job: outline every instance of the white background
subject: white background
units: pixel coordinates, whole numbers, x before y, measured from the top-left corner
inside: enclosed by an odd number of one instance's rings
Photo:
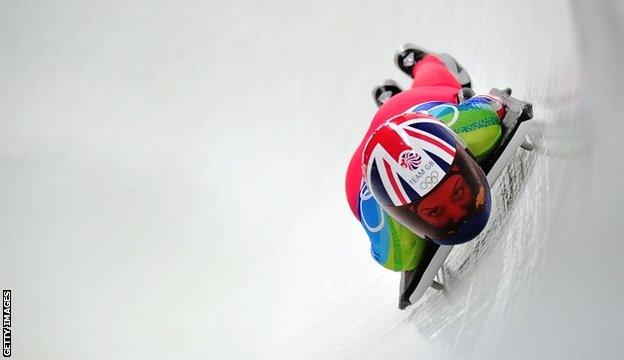
[[[13,359],[264,359],[611,358],[621,357],[624,331],[624,265],[620,232],[624,163],[622,153],[622,6],[614,1],[597,4],[531,0],[526,2],[384,1],[373,2],[239,1],[230,2],[76,1],[3,1],[0,7],[0,287],[13,289]],[[513,87],[515,96],[534,102],[535,119],[530,130],[538,150],[515,158],[496,190],[498,206],[488,238],[456,248],[449,259],[450,278],[444,293],[428,293],[422,301],[404,312],[397,309],[399,275],[379,267],[371,258],[365,233],[350,213],[343,191],[345,168],[376,110],[369,91],[388,76],[407,86],[409,80],[392,65],[393,51],[405,41],[453,55],[469,70],[478,93],[493,87]]]

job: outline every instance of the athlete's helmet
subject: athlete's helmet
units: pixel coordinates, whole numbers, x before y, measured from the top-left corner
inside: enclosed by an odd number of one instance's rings
[[[452,245],[469,241],[476,237],[485,227],[489,218],[491,203],[489,186],[482,170],[460,140],[448,127],[438,120],[428,115],[420,113],[407,113],[396,116],[384,123],[371,134],[363,150],[363,170],[365,179],[373,195],[387,213],[417,234],[428,238],[439,244]]]

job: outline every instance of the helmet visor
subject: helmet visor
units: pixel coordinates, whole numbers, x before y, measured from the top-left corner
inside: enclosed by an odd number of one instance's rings
[[[383,206],[388,213],[405,226],[417,234],[428,237],[435,242],[446,245],[462,243],[473,239],[485,228],[490,212],[490,191],[483,171],[463,148],[458,147],[456,157],[449,172],[445,176],[426,196],[416,202],[400,206]]]

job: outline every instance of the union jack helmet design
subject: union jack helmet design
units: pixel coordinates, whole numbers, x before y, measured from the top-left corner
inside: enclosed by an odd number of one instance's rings
[[[392,118],[378,128],[370,137],[363,150],[363,168],[364,176],[376,199],[383,205],[396,207],[417,202],[431,191],[445,176],[449,172],[456,155],[456,149],[459,145],[452,131],[440,121],[426,114],[418,113],[405,113]]]

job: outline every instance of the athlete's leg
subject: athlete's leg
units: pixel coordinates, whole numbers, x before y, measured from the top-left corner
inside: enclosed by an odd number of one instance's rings
[[[412,83],[412,88],[423,87],[438,87],[436,86],[448,87],[456,89],[456,92],[460,90],[461,86],[453,74],[449,71],[444,63],[435,55],[427,55],[416,63],[412,69],[413,82]]]

